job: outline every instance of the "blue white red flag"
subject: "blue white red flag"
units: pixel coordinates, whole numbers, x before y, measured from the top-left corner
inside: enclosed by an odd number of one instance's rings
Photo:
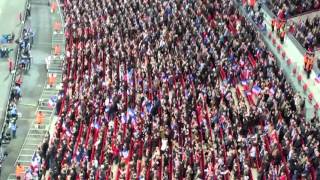
[[[252,89],[252,93],[257,95],[261,93],[261,88],[258,86],[254,86]]]
[[[241,82],[241,83],[243,87],[244,90],[248,90],[249,88],[249,86],[248,81],[244,80],[242,81]]]
[[[320,72],[315,79],[316,82],[319,83],[320,83]]]

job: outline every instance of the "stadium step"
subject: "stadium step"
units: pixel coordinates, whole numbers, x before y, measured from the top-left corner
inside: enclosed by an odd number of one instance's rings
[[[62,31],[55,31],[54,30],[53,35],[64,35],[64,32]]]
[[[27,135],[33,136],[40,135],[45,135],[47,133],[45,129],[36,127],[36,126],[34,123],[29,130],[29,131]]]
[[[35,134],[29,134],[28,133],[27,138],[36,138],[43,139],[45,137],[46,133],[45,132],[41,132],[41,130],[39,133]]]
[[[51,74],[52,73],[53,74],[58,73],[62,73],[62,69],[61,68],[63,67],[59,67],[55,66],[54,67],[50,66],[49,70],[48,68],[48,73]]]
[[[48,73],[62,73],[62,69],[55,69],[49,68],[48,71]]]
[[[30,4],[35,5],[46,5],[47,7],[48,3],[48,2],[41,0],[30,0]]]
[[[40,106],[38,110],[39,111],[40,111],[46,114],[51,114],[53,110],[52,109],[48,109],[47,106],[41,106],[43,107]]]
[[[35,151],[38,147],[38,144],[26,144],[22,146],[22,149],[35,149]]]
[[[50,100],[46,100],[42,101],[42,103],[43,104],[39,105],[39,110],[43,111],[44,112],[48,112],[53,113],[51,112],[55,109],[51,108],[49,108],[48,105],[48,101]]]
[[[38,134],[29,134],[28,133],[27,138],[43,138],[45,135],[45,133],[40,133]]]
[[[35,128],[31,128],[30,131],[30,133],[35,134],[44,134],[48,131],[45,129],[40,129],[42,128],[37,129]]]
[[[10,174],[7,180],[16,180],[16,175],[14,174]]]
[[[28,144],[40,144],[41,143],[43,139],[39,138],[27,138],[28,142]]]
[[[59,94],[57,93],[60,91],[54,88],[45,88],[43,91],[41,98],[42,99],[46,99],[43,97],[47,97],[48,100],[51,96]]]
[[[64,34],[59,33],[55,33],[54,35],[53,33],[52,39],[52,43],[62,44],[64,41]]]
[[[32,158],[31,156],[30,160],[17,160],[15,165],[19,163],[23,166],[30,166],[31,162],[31,158]]]
[[[54,59],[50,61],[50,64],[57,64],[62,65],[63,64],[63,60],[59,59]]]
[[[39,107],[47,107],[47,105],[49,101],[52,96],[51,96],[49,93],[46,97],[38,101],[40,102],[38,103],[39,105]]]
[[[59,94],[57,93],[60,91],[54,88],[49,88],[52,90],[43,90],[45,91],[42,95],[42,99],[47,99],[51,98],[51,96]]]
[[[20,161],[24,161],[31,162],[33,155],[34,154],[29,155],[31,154],[20,154],[18,158],[18,163]]]
[[[63,43],[63,39],[62,41],[59,37],[59,39],[56,39],[52,41],[52,45],[53,47],[57,45],[59,45]],[[53,37],[53,39],[54,39],[54,38]]]
[[[21,153],[24,154],[32,154],[36,151],[34,149],[30,149],[24,148],[25,149],[21,149]]]
[[[43,134],[41,135],[36,136],[32,135],[34,136],[27,135],[26,139],[27,138],[29,140],[31,141],[29,142],[34,141],[38,141],[43,139],[44,135]]]

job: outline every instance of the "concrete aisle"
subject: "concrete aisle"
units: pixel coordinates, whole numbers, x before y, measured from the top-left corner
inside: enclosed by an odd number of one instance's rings
[[[283,70],[287,73],[287,78],[293,83],[291,83],[294,87],[307,101],[306,106],[307,104],[307,111],[306,115],[308,119],[312,118],[314,114],[314,107],[316,103],[320,103],[320,84],[315,81],[316,75],[316,67],[312,72],[308,80],[305,72],[303,68],[304,66],[304,62],[303,60],[304,56],[296,45],[291,39],[286,36],[285,40],[280,52],[279,54],[276,47],[279,43],[280,45],[279,38],[276,38],[276,46],[274,46],[271,39],[268,39],[268,43],[270,46],[272,51],[276,53],[274,54],[281,59],[283,59],[281,56],[282,52],[285,52],[286,58],[280,61],[281,66]],[[267,23],[268,34],[271,30],[271,18],[267,12],[263,10],[265,19]],[[311,102],[308,99],[309,94],[313,94],[313,98]],[[302,79],[300,83],[298,80],[298,75],[301,75]],[[308,86],[307,90],[302,89],[305,84]],[[289,66],[286,60],[291,59],[291,63]],[[273,32],[272,37],[274,38],[277,36]],[[293,69],[296,69],[296,73],[293,73]],[[318,115],[320,115],[320,111],[318,111]]]
[[[51,49],[51,33],[51,26],[50,9],[46,0],[30,0],[31,6],[31,17],[29,20],[31,24],[31,28],[35,31],[36,35],[34,39],[34,44],[32,48],[32,52],[33,60],[30,71],[24,75],[24,78],[22,86],[22,97],[17,108],[19,112],[22,116],[17,122],[18,127],[17,132],[17,139],[12,140],[10,144],[5,145],[4,149],[10,154],[5,160],[3,164],[1,177],[0,178],[2,180],[7,179],[10,174],[15,172],[15,162],[19,154],[21,147],[23,144],[31,124],[35,119],[35,114],[37,107],[37,103],[41,95],[44,86],[46,82],[45,58],[50,55]]]
[[[19,13],[24,11],[25,5],[26,0],[0,0],[0,21],[3,23],[0,23],[0,35],[5,34],[7,34],[13,32],[15,33],[16,37],[19,35],[21,27],[19,20]],[[8,63],[7,58],[0,58],[0,87],[1,85],[0,92],[0,114],[1,120],[0,122],[2,123],[6,108],[8,98],[9,94],[9,90],[12,79],[12,75],[8,73]],[[12,43],[10,44],[1,44],[0,47],[6,47],[15,49],[16,47],[16,43]],[[15,56],[14,52],[11,52],[9,57],[16,58],[12,56]]]

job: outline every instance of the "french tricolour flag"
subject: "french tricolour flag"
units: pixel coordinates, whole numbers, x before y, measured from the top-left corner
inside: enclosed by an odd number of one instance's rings
[[[244,80],[242,81],[241,82],[241,83],[243,87],[244,90],[248,90],[249,88],[248,81]]]
[[[253,95],[252,94],[250,91],[245,91],[245,95],[248,97]]]
[[[261,90],[262,89],[258,86],[254,86],[252,89],[252,93],[257,95],[260,94]]]
[[[319,83],[320,83],[320,72],[315,79],[316,82]]]
[[[250,75],[250,70],[249,69],[245,69],[242,73],[244,79],[247,79],[245,80],[249,79]]]

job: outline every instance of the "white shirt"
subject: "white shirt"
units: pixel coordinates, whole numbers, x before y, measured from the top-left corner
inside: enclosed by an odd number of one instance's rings
[[[250,150],[250,157],[256,157],[256,148],[254,145]]]
[[[162,151],[165,151],[167,148],[167,144],[168,140],[166,139],[162,139],[161,148]]]

